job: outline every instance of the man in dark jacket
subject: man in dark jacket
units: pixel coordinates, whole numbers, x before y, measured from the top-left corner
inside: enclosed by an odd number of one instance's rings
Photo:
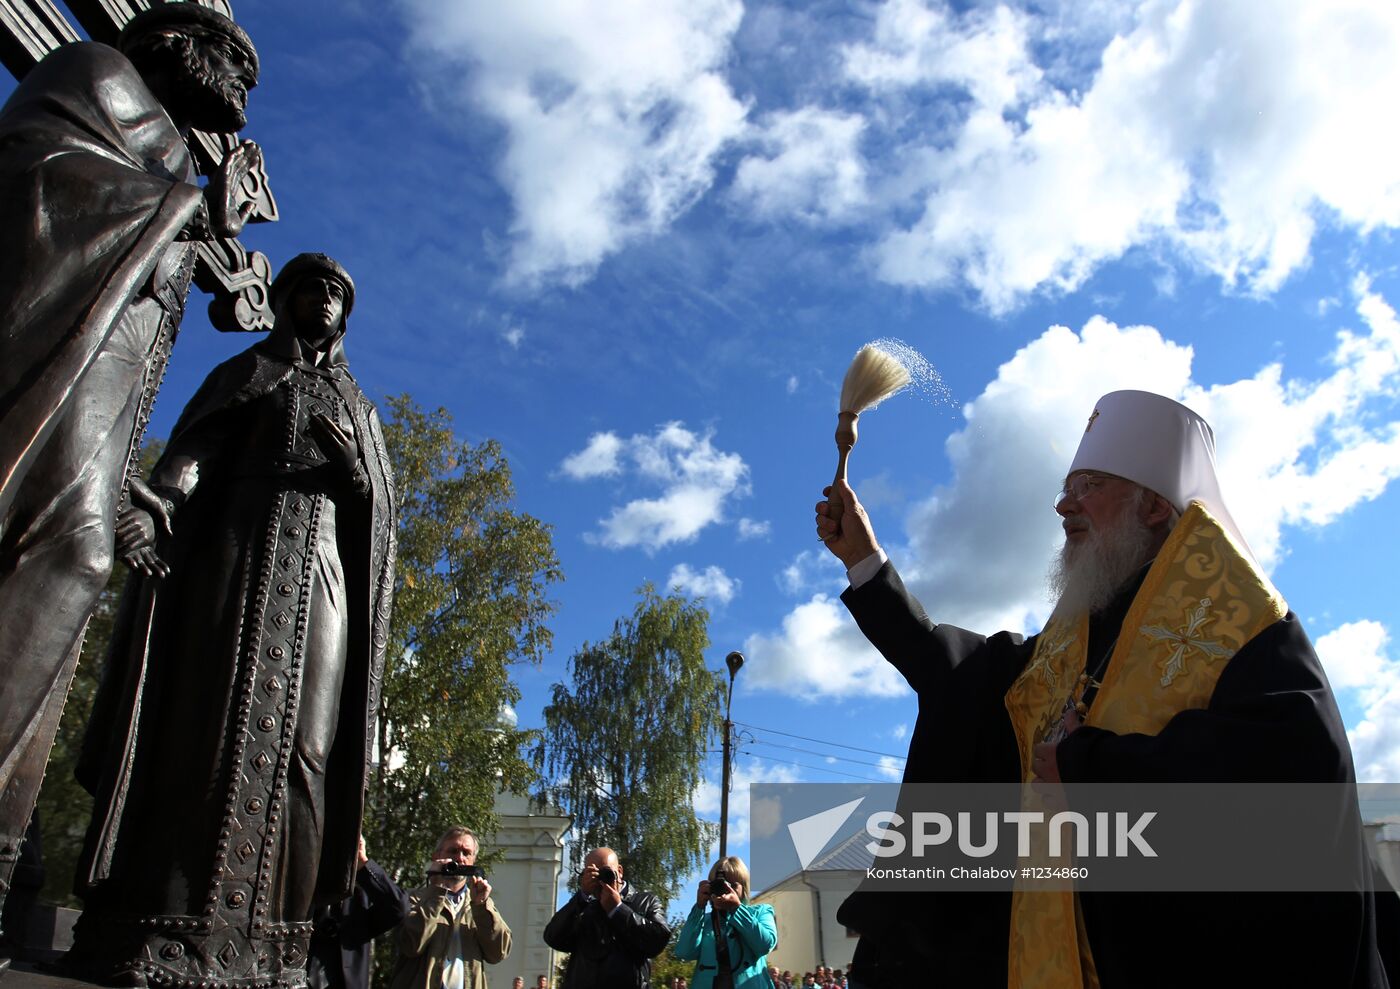
[[[354,893],[339,905],[319,907],[313,915],[314,926],[307,969],[307,981],[311,989],[369,989],[369,959],[372,940],[401,923],[409,909],[409,900],[405,892],[391,879],[380,865],[367,857],[364,840],[361,835],[358,852],[358,869]]]
[[[579,877],[578,892],[548,921],[543,938],[550,947],[570,954],[562,989],[619,989],[645,986],[649,983],[650,961],[667,945],[671,933],[664,919],[662,903],[654,894],[631,887],[623,878],[623,869],[614,850],[599,847],[589,853]]]

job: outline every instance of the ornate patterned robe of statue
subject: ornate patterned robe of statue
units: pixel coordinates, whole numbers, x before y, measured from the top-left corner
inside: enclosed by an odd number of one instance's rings
[[[133,575],[78,773],[98,799],[78,880],[87,906],[79,941],[84,956],[106,974],[126,966],[137,983],[222,986],[302,985],[313,903],[338,902],[350,893],[387,636],[395,549],[394,489],[378,415],[348,372],[339,342],[320,356],[278,325],[271,338],[216,368],[185,410],[151,479],[153,490],[174,493],[173,535],[162,552],[172,571],[163,580]],[[325,413],[360,444],[354,477],[325,457],[311,436],[310,419]]]

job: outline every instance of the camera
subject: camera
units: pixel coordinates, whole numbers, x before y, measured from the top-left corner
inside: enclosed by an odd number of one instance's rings
[[[454,862],[442,863],[442,868],[438,871],[439,875],[451,877],[464,877],[468,879],[486,879],[486,874],[482,866],[461,864]]]
[[[733,891],[731,884],[722,876],[718,876],[710,882],[710,887],[709,891],[711,896],[723,896]]]
[[[597,875],[599,882],[605,885],[612,886],[616,884],[618,878],[616,872],[611,867],[603,866],[598,868]]]

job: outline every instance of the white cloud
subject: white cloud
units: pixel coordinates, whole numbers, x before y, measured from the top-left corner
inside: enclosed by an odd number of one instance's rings
[[[1362,782],[1393,782],[1400,779],[1400,661],[1388,655],[1390,633],[1381,623],[1371,620],[1361,620],[1344,624],[1317,639],[1315,647],[1333,687],[1344,699],[1348,693],[1359,702],[1363,713],[1358,723],[1348,733],[1358,777]]]
[[[693,541],[704,528],[723,519],[727,499],[748,494],[749,468],[738,454],[719,451],[712,443],[713,431],[697,434],[676,421],[660,426],[654,435],[637,434],[625,440],[610,432],[594,434],[585,449],[564,459],[560,469],[569,477],[578,480],[629,473],[645,483],[662,488],[659,498],[638,498],[614,508],[610,516],[600,521],[600,533],[585,535],[585,539],[615,549],[639,546],[649,552],[670,544]]]
[[[512,706],[506,703],[502,703],[498,712],[498,722],[504,726],[511,728],[517,727],[518,723],[518,713]]]
[[[666,583],[667,588],[674,588],[687,595],[704,598],[709,602],[720,605],[728,604],[740,589],[741,583],[738,579],[730,577],[721,567],[714,565],[708,566],[701,572],[694,571],[688,564],[682,563],[674,567]]]
[[[795,596],[811,592],[818,587],[838,592],[845,586],[844,569],[832,555],[824,550],[803,550],[775,576],[778,585],[785,593]]]
[[[770,521],[758,521],[748,518],[740,518],[738,525],[738,539],[745,540],[767,538],[772,530]]]
[[[502,339],[514,349],[518,350],[526,335],[524,329],[518,326],[511,326],[502,333]]]
[[[1400,224],[1400,133],[1383,126],[1400,83],[1400,6],[1384,0],[1275,3],[1264,18],[1253,0],[1148,0],[1136,6],[1134,21],[1100,50],[1094,75],[1054,76],[1036,60],[1081,44],[1101,45],[1100,26],[1046,18],[1001,6],[953,13],[946,2],[891,0],[879,6],[873,36],[844,50],[846,75],[867,91],[871,118],[887,121],[882,137],[894,144],[892,191],[903,198],[912,190],[923,215],[887,233],[872,253],[878,275],[891,283],[938,288],[969,284],[992,311],[1005,311],[1038,288],[1069,290],[1080,286],[1097,265],[1140,245],[1165,244],[1233,286],[1268,293],[1305,262],[1319,216],[1364,230]],[[949,124],[950,90],[966,99]]]
[[[572,0],[527,0],[511,5],[401,0],[423,89],[472,106],[501,126],[496,175],[510,197],[509,277],[521,285],[585,282],[609,255],[665,230],[714,188],[720,162],[740,151],[724,199],[764,222],[851,223],[870,231],[869,258],[876,276],[890,283],[926,288],[970,287],[992,311],[1007,311],[1034,291],[1076,289],[1099,266],[1138,248],[1215,273],[1229,286],[1266,294],[1304,265],[1320,223],[1369,231],[1400,226],[1400,132],[1384,125],[1400,83],[1400,6],[1387,0],[1276,0],[1261,17],[1257,0],[1145,0],[1067,4],[954,4],[946,0],[887,0],[876,5],[869,35],[853,42],[836,30],[813,33],[811,58],[791,61],[796,105],[747,106],[725,74],[753,75],[733,42],[746,13],[742,0],[609,0],[589,6]],[[1155,279],[1169,289],[1176,277],[1169,266]],[[772,11],[749,11],[752,30]],[[759,100],[775,87],[750,85]]]
[[[620,458],[624,448],[623,441],[611,431],[593,434],[584,449],[566,457],[559,467],[565,474],[574,480],[584,480],[599,477],[617,475],[621,470]]]
[[[878,760],[877,772],[886,779],[897,780],[902,778],[905,766],[905,760],[891,756],[881,756]]]
[[[795,394],[799,386],[799,378],[795,375],[790,375],[787,380],[786,385],[786,390],[789,395]]]
[[[526,284],[547,280],[582,281],[608,256],[629,242],[662,230],[712,185],[716,156],[744,131],[746,112],[721,74],[744,10],[740,0],[604,0],[592,4],[567,0],[524,0],[509,4],[404,0],[416,66],[434,88],[466,101],[501,124],[506,142],[496,173],[512,198],[510,276]]]
[[[762,153],[744,158],[738,166],[731,189],[733,200],[745,213],[762,218],[793,216],[816,225],[853,217],[867,201],[865,165],[857,147],[866,122],[860,115],[809,107],[769,114],[754,133]]]
[[[1385,657],[1385,648],[1390,637],[1382,624],[1372,620],[1363,620],[1344,624],[1317,639],[1315,648],[1334,689],[1361,688],[1373,688],[1387,677],[1394,679],[1391,662]]]
[[[850,45],[844,52],[846,74],[850,79],[877,91],[952,83],[968,91],[978,104],[1012,106],[1040,86],[1042,72],[1031,63],[1026,51],[1032,28],[1030,16],[1005,6],[972,11],[960,18],[946,5],[918,0],[890,0],[879,7],[871,43]]]
[[[897,740],[902,740],[908,736],[909,732],[909,726],[905,723],[899,723],[891,731],[891,736]]]
[[[1400,422],[1390,421],[1400,382],[1400,323],[1388,302],[1373,292],[1365,276],[1357,276],[1352,288],[1356,309],[1367,331],[1342,330],[1331,354],[1332,374],[1318,381],[1284,380],[1278,365],[1268,365],[1251,379],[1209,388],[1184,388],[1183,400],[1212,422],[1217,436],[1222,482],[1232,503],[1252,510],[1239,521],[1256,553],[1267,562],[1277,557],[1283,525],[1326,525],[1358,503],[1376,498],[1400,472]]]
[[[1090,397],[1121,388],[1140,388],[1180,399],[1211,421],[1217,439],[1222,489],[1252,548],[1267,569],[1282,557],[1288,527],[1325,525],[1355,505],[1380,494],[1400,472],[1400,423],[1394,422],[1400,379],[1400,323],[1391,307],[1358,277],[1352,293],[1365,330],[1339,332],[1329,375],[1316,380],[1287,379],[1274,363],[1239,381],[1206,386],[1192,380],[1192,349],[1172,342],[1151,326],[1120,327],[1101,317],[1092,317],[1079,333],[1055,326],[1019,350],[963,412],[967,424],[945,443],[953,480],[916,503],[904,521],[904,546],[892,521],[873,511],[872,520],[911,591],[935,610],[932,618],[983,632],[1037,630],[1048,612],[1043,570],[1063,538],[1050,503],[1084,428]],[[867,647],[843,607],[823,591],[789,612],[778,632],[751,636],[745,648],[760,681],[800,697],[828,688],[847,695],[897,693],[899,680]],[[801,571],[794,563],[791,586],[797,586]]]
[[[809,700],[831,697],[848,698],[859,695],[898,696],[909,690],[904,680],[865,640],[841,604],[825,594],[818,594],[783,617],[781,630],[773,634],[750,634],[742,648],[749,661],[745,675],[748,686],[771,689]]]

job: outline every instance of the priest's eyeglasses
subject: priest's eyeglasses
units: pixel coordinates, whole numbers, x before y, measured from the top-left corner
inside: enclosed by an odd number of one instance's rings
[[[1111,475],[1088,473],[1080,473],[1067,479],[1061,491],[1056,494],[1053,505],[1056,510],[1067,500],[1081,501],[1105,482],[1110,479]]]

